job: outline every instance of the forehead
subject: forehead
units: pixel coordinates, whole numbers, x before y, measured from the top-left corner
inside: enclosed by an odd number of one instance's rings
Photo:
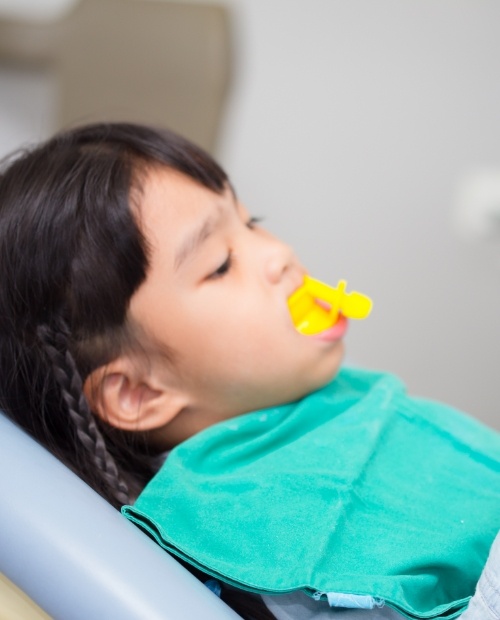
[[[154,260],[154,255],[161,254],[164,260],[168,259],[171,266],[177,263],[195,246],[212,234],[218,223],[229,210],[234,210],[236,204],[234,194],[229,185],[220,194],[204,186],[178,171],[166,168],[152,169],[145,178],[141,186],[141,192],[137,202],[137,209],[139,224],[151,251],[150,258]]]
[[[137,207],[139,223],[146,237],[151,241],[159,231],[167,227],[173,236],[180,226],[188,225],[202,217],[206,217],[210,212],[223,208],[228,198],[226,190],[223,194],[216,193],[178,171],[167,168],[154,168],[147,173],[141,185],[141,191],[137,201]]]

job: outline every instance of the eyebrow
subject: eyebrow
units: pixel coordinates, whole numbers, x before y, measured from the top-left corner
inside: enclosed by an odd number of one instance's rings
[[[177,271],[190,255],[197,251],[200,245],[212,234],[221,218],[221,212],[219,211],[215,216],[211,215],[204,220],[201,225],[197,227],[194,231],[187,235],[177,250],[174,257],[174,271]]]

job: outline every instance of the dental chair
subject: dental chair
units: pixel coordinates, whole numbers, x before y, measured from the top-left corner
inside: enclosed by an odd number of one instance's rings
[[[216,620],[240,618],[207,588],[43,448],[0,413],[0,620],[115,620]],[[140,2],[136,0],[80,0],[72,10],[54,22],[0,19],[0,63],[14,67],[45,70],[54,75],[57,85],[56,128],[89,121],[124,120],[169,126],[213,152],[215,146],[230,75],[230,29],[228,13],[224,6],[179,2]]]
[[[41,620],[49,618],[64,620],[194,620],[236,620],[240,617],[207,588],[61,463],[0,412],[0,620]]]

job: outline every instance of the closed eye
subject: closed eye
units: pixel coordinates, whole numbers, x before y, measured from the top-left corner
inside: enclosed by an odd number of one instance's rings
[[[232,250],[229,250],[227,257],[223,263],[212,273],[208,277],[209,280],[212,280],[220,278],[226,275],[231,269],[234,265],[234,255]],[[259,217],[250,217],[245,224],[248,229],[253,230],[263,219]]]
[[[259,224],[264,219],[261,217],[250,217],[248,221],[246,223],[247,228],[251,229],[251,230],[255,228],[257,224]]]
[[[225,261],[211,274],[207,278],[211,280],[213,279],[217,279],[222,277],[228,273],[232,267],[234,262],[234,258],[232,250],[230,250]]]

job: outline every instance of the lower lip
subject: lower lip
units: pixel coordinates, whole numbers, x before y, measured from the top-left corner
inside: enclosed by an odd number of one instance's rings
[[[335,325],[328,329],[324,331],[309,337],[319,340],[330,342],[334,342],[340,340],[345,334],[347,330],[348,326],[348,320],[344,316],[340,315],[338,320]]]

